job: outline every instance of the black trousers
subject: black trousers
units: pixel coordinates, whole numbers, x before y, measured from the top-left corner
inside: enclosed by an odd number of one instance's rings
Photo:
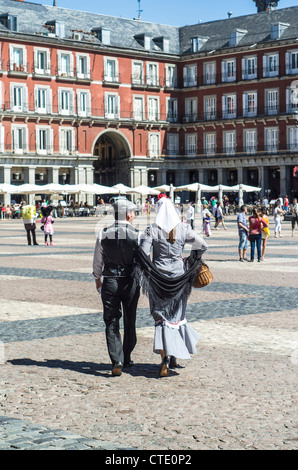
[[[35,224],[25,224],[25,227],[27,235],[27,239],[28,245],[34,244],[38,243],[36,241],[36,228]],[[31,241],[31,233],[32,235],[32,244]]]
[[[135,280],[129,277],[105,277],[103,282],[102,289],[103,315],[106,328],[106,338],[108,351],[112,364],[115,364],[116,362],[129,363],[131,359],[131,354],[137,342],[135,325],[136,321],[136,315],[137,305],[140,293],[140,289]],[[123,309],[123,323],[124,329],[123,346],[120,331],[120,320],[122,316]]]

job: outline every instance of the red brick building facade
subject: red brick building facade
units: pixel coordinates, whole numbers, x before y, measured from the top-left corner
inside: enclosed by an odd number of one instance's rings
[[[195,181],[212,185],[245,183],[262,187],[263,193],[298,195],[298,7],[284,9],[179,28],[97,15],[11,0],[0,0],[0,40],[1,44],[0,91],[0,183],[98,183],[111,185],[122,182],[131,186],[146,184],[153,186],[172,183],[176,186]]]

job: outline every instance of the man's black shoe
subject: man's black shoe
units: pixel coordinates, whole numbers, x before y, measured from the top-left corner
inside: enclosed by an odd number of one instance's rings
[[[114,364],[112,370],[112,376],[121,376],[122,372],[123,364],[120,362],[118,362]]]
[[[134,365],[134,362],[132,361],[128,361],[130,362],[124,362],[123,368],[124,367],[125,368],[130,367]]]

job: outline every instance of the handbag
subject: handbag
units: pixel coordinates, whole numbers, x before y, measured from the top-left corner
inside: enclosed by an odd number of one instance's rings
[[[208,266],[203,262],[202,261],[202,265],[201,269],[196,276],[193,282],[193,287],[196,288],[201,288],[206,286],[212,282],[213,282],[213,276]]]
[[[44,231],[44,225],[41,225],[40,228],[41,231]]]

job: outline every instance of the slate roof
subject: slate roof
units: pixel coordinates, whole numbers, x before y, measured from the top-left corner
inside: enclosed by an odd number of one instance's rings
[[[258,13],[252,15],[248,15],[210,22],[203,23],[195,25],[187,26],[180,28],[180,50],[182,54],[190,53],[190,38],[194,37],[197,35],[204,36],[209,38],[199,52],[208,52],[214,50],[218,50],[229,47],[230,34],[237,29],[246,30],[247,32],[238,44],[243,47],[252,45],[256,43],[263,43],[270,42],[271,25],[279,22],[289,24],[289,25],[282,35],[281,39],[294,39],[298,37],[298,7],[293,7]]]
[[[191,38],[197,36],[209,37],[199,52],[208,52],[214,50],[220,50],[229,46],[230,34],[238,28],[247,31],[240,41],[239,46],[249,46],[256,43],[262,43],[270,41],[270,34],[271,24],[280,22],[290,24],[282,35],[282,39],[292,39],[298,37],[298,7],[279,9],[269,12],[265,12],[192,25],[179,27],[146,22],[139,20],[128,19],[69,9],[26,2],[20,2],[12,0],[0,0],[0,14],[8,13],[18,17],[18,32],[31,35],[46,32],[45,23],[53,20],[60,21],[65,24],[66,39],[73,37],[71,30],[82,30],[87,33],[93,29],[102,27],[110,30],[111,46],[141,51],[145,49],[136,38],[137,35],[145,33],[151,35],[151,52],[162,52],[157,42],[153,41],[153,38],[164,37],[169,39],[169,54],[191,54],[190,43]],[[100,45],[100,41],[94,36],[86,35],[85,39],[92,43]],[[0,32],[7,29],[0,24]]]

